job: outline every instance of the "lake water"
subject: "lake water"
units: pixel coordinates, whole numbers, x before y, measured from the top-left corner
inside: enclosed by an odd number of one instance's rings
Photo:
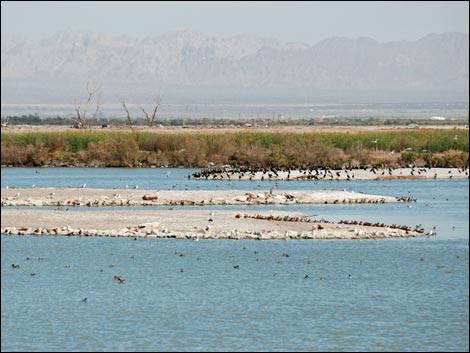
[[[1,351],[114,351],[118,350],[155,351],[469,351],[469,180],[458,180],[277,182],[279,190],[344,189],[374,194],[415,197],[418,201],[412,204],[265,206],[248,208],[299,211],[316,218],[365,220],[411,225],[421,224],[428,230],[435,225],[439,236],[431,238],[348,241],[245,241],[211,240],[197,242],[171,239],[151,239],[5,236],[1,236],[1,333]],[[77,187],[84,183],[90,188],[120,188],[137,185],[142,189],[177,190],[215,189],[268,190],[275,182],[241,182],[188,180],[189,169],[57,169],[2,168],[1,187]],[[127,282],[120,285],[113,276],[122,276]],[[100,211],[81,207],[82,212]],[[20,264],[20,269],[11,268],[11,264]]]

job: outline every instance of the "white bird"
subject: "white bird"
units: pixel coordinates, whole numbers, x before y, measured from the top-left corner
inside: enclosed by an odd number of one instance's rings
[[[127,183],[125,186],[125,189],[128,189],[129,187]]]
[[[19,191],[18,193],[15,194],[15,197],[19,197],[20,195]]]
[[[85,183],[81,185],[81,188],[86,188],[86,183]]]
[[[135,184],[134,189],[138,189],[139,187],[140,186],[136,185]]]
[[[363,230],[361,229],[356,228],[355,227],[354,232],[356,235],[361,235],[363,234]]]

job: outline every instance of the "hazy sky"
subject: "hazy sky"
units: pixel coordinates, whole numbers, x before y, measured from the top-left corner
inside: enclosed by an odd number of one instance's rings
[[[69,29],[89,30],[110,35],[126,35],[139,38],[158,35],[171,30],[188,29],[218,36],[226,37],[246,33],[253,33],[266,37],[271,37],[286,41],[298,41],[314,44],[323,39],[334,36],[358,37],[367,36],[382,42],[398,40],[416,40],[429,33],[456,32],[468,33],[469,21],[469,5],[468,1],[412,2],[223,2],[158,2],[98,1],[94,2],[70,1],[65,2],[33,1],[1,1],[1,30],[26,35],[33,38],[42,38],[47,37],[60,30]]]

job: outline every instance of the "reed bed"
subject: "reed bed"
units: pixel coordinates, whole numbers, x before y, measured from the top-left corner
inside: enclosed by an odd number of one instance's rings
[[[155,133],[143,131],[100,131],[86,130],[39,132],[15,132],[3,131],[1,135],[1,164],[11,166],[70,166],[137,167],[157,166],[180,167],[207,167],[207,163],[270,167],[336,167],[345,165],[358,167],[366,165],[404,166],[413,164],[431,167],[468,167],[469,138],[468,131],[460,129],[421,129],[406,131],[378,131],[346,133],[330,132],[235,132],[203,134],[187,133]]]

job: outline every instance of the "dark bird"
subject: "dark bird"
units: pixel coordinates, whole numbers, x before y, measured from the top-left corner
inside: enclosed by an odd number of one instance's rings
[[[127,283],[125,282],[127,281],[120,276],[114,276],[114,279],[120,283],[121,284]]]

